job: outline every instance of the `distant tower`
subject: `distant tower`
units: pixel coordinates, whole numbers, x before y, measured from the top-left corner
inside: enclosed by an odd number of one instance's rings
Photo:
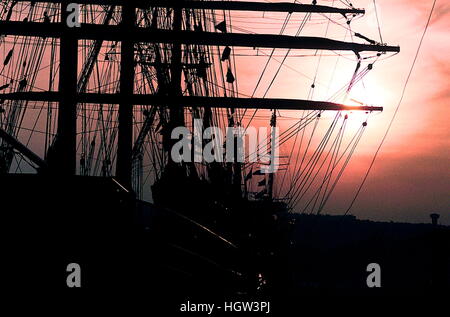
[[[432,213],[431,215],[430,213],[430,216],[432,220],[432,224],[435,226],[439,225],[438,224],[438,220],[440,216],[440,215],[436,213]]]

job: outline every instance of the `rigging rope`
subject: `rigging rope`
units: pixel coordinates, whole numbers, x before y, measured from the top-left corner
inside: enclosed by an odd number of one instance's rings
[[[428,19],[423,32],[411,66],[402,91],[401,96],[391,119],[383,137],[375,153],[368,169],[357,191],[348,208],[345,213],[346,216],[350,210],[351,210],[359,195],[371,171],[379,153],[388,135],[395,120],[399,110],[404,98],[408,84],[412,74],[421,49],[422,45],[424,39],[430,23],[432,15],[434,11],[436,3],[436,0],[434,0],[429,14]]]
[[[380,38],[380,42],[383,43],[383,39],[382,37],[380,24],[378,14],[376,2],[376,0],[373,0],[375,14],[377,22],[378,30]]]

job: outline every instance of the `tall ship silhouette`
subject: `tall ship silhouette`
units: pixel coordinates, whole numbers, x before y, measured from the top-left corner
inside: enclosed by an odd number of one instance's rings
[[[260,1],[80,0],[75,2],[58,0],[35,1],[9,0],[0,4],[0,148],[0,172],[2,199],[5,203],[5,222],[21,247],[13,248],[11,258],[29,259],[10,264],[16,269],[32,259],[43,259],[41,277],[46,284],[65,289],[65,265],[78,262],[86,276],[84,287],[89,290],[131,287],[173,294],[273,294],[285,289],[289,281],[286,266],[293,241],[290,235],[293,213],[320,214],[327,205],[370,124],[370,119],[384,109],[352,96],[352,92],[376,66],[383,71],[383,61],[399,53],[400,47],[387,45],[381,36],[376,40],[352,29],[353,22],[364,18],[365,10],[357,8],[347,1],[277,2]],[[186,158],[180,162],[173,153],[183,135],[173,133],[178,128],[188,132],[188,144],[176,153]],[[275,95],[297,80],[299,84],[291,99]],[[246,131],[267,131],[252,149]],[[207,128],[217,128],[224,135],[205,138]],[[215,160],[205,160],[202,155],[209,143]],[[17,285],[24,285],[29,278],[25,275],[13,275]],[[265,161],[252,159],[263,148]],[[351,65],[343,75],[337,64]],[[228,147],[236,149],[241,145],[244,150],[230,153]],[[294,68],[287,62],[293,60],[302,67]],[[238,131],[230,137],[225,131]]]

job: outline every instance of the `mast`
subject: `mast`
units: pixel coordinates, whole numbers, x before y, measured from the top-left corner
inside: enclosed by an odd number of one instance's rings
[[[330,102],[298,99],[272,98],[254,98],[232,97],[177,96],[164,96],[157,94],[134,94],[128,96],[128,102],[133,105],[173,105],[181,108],[184,107],[194,106],[210,108],[230,108],[291,110],[312,110],[335,111],[349,111],[353,110],[368,111],[383,111],[383,107],[371,106],[353,106]],[[7,100],[53,101],[58,101],[59,92],[17,92],[0,94],[0,99]],[[114,104],[120,95],[115,94],[82,93],[78,95],[78,102],[89,103],[95,103]]]
[[[75,175],[76,171],[76,119],[77,103],[76,99],[77,93],[77,76],[78,54],[78,40],[72,29],[67,25],[66,21],[68,14],[67,9],[68,3],[63,2],[61,6],[61,24],[60,53],[59,102],[57,137],[55,145],[55,154],[54,163],[50,168],[59,174],[64,176]]]
[[[147,6],[161,6],[166,7],[170,6],[175,8],[180,7],[191,9],[203,9],[220,10],[243,11],[266,12],[284,12],[295,13],[293,12],[302,13],[308,12],[315,13],[337,13],[345,15],[346,14],[364,14],[365,10],[353,8],[338,8],[327,6],[306,4],[282,2],[278,3],[257,2],[241,1],[203,1],[181,0],[152,0],[147,2],[139,1],[142,3],[147,3]]]
[[[262,34],[223,33],[207,32],[163,30],[159,29],[131,27],[125,30],[121,26],[88,24],[81,24],[81,28],[74,28],[72,31],[78,39],[88,39],[95,40],[100,39],[114,41],[130,40],[135,42],[152,43],[176,43],[198,45],[227,46],[297,49],[326,50],[336,50],[360,52],[394,52],[398,53],[401,49],[397,46],[392,46],[377,44],[364,44],[341,41],[318,37],[297,36]],[[59,23],[20,22],[14,21],[0,21],[0,34],[9,35],[35,36],[46,37],[61,37],[63,25]]]
[[[171,77],[170,82],[170,90],[168,94],[178,97],[182,96],[181,80],[182,76],[182,64],[181,66],[182,58],[181,43],[177,42],[173,42],[171,53],[172,53],[171,59],[170,72]],[[170,131],[179,126],[184,126],[184,108],[174,107],[174,104],[169,104],[169,121],[168,126]],[[173,19],[172,28],[174,32],[180,32],[182,29],[182,9],[178,7],[174,9],[173,15]],[[171,149],[176,140],[171,139],[167,141],[171,144],[168,148]],[[168,155],[170,165],[173,165],[172,156]]]
[[[274,163],[273,159],[277,153],[277,151],[275,151],[275,147],[276,147],[279,140],[276,140],[276,135],[275,131],[276,125],[276,110],[274,110],[272,116],[270,123],[271,128],[270,145],[270,155],[269,153],[271,167]],[[273,200],[273,196],[274,176],[274,172],[272,171],[268,176],[268,194],[269,200]]]
[[[133,120],[132,105],[129,101],[129,96],[133,95],[134,79],[134,44],[131,40],[124,38],[121,43],[120,83],[120,101],[118,115],[118,142],[116,175],[118,179],[125,187],[130,188],[131,184],[132,158],[132,144],[133,138],[132,134]],[[135,27],[135,9],[130,3],[124,3],[122,7],[122,19],[120,27],[124,33]]]

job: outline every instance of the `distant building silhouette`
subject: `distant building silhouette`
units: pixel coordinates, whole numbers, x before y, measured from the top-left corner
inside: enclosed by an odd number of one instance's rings
[[[430,213],[430,216],[432,220],[432,224],[436,226],[437,224],[438,226],[438,220],[440,216],[440,215],[436,213],[432,213],[431,215]]]

